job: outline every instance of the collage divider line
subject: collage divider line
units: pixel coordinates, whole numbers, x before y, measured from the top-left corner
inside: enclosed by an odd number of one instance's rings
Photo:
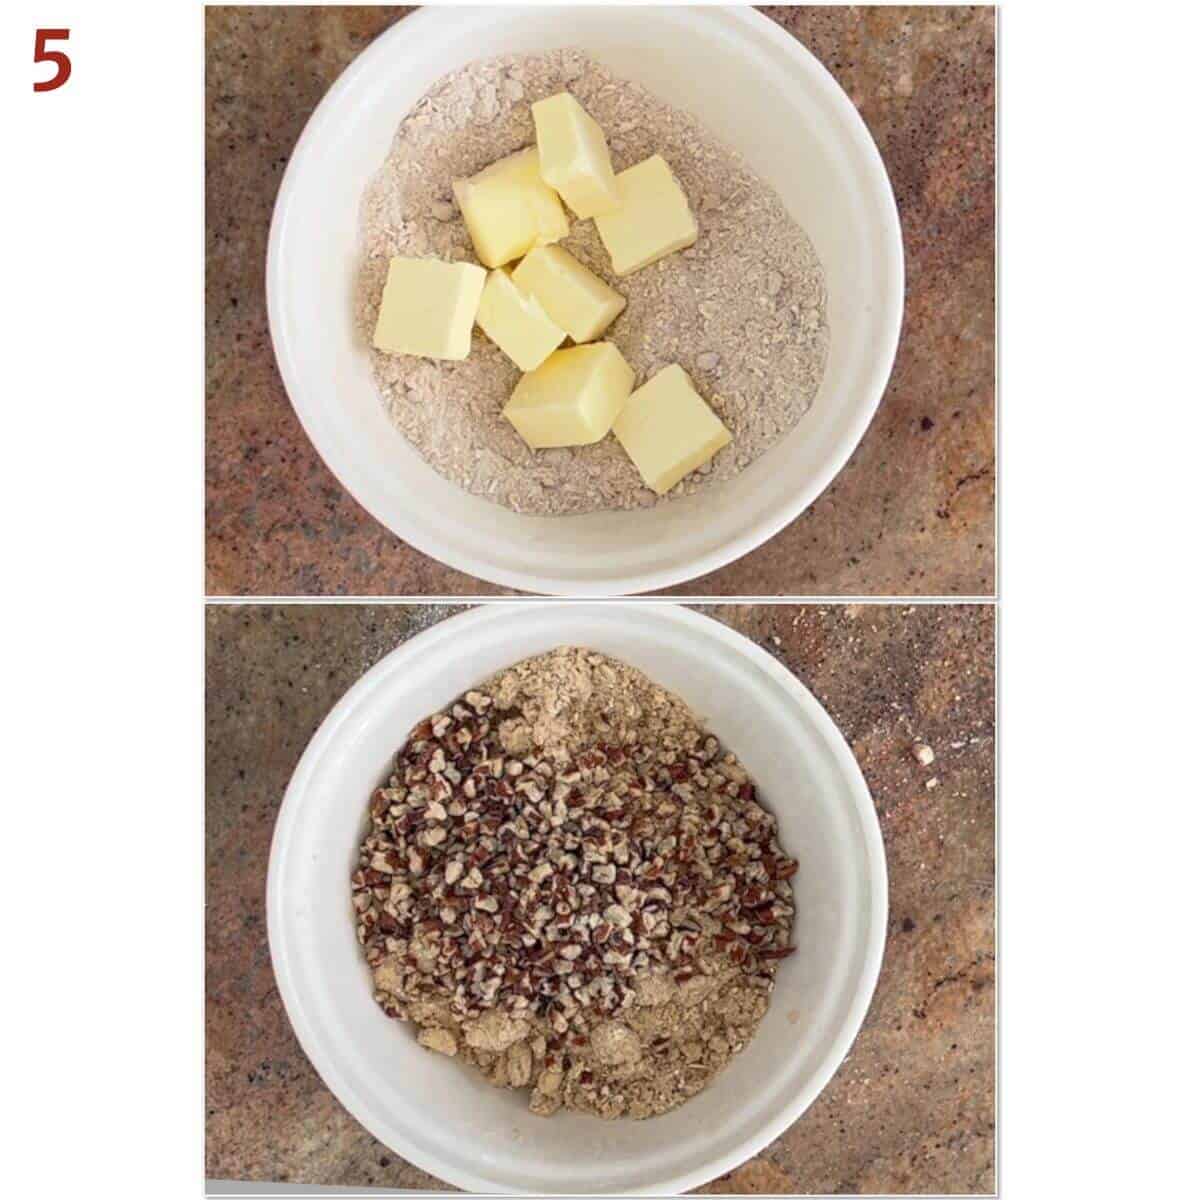
[[[240,606],[277,604],[300,605],[465,605],[506,603],[539,603],[554,602],[577,603],[716,605],[734,604],[749,605],[961,605],[965,604],[999,606],[999,595],[923,596],[675,596],[560,596],[546,595],[494,596],[449,595],[427,596],[306,596],[266,595],[240,596],[216,595],[204,597],[205,606]]]

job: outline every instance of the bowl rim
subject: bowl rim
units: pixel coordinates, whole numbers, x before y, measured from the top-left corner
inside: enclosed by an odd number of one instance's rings
[[[389,53],[394,40],[420,34],[426,26],[471,17],[490,10],[426,8],[401,18],[372,41],[340,74],[309,117],[292,152],[278,190],[269,233],[265,272],[268,324],[277,366],[293,410],[313,448],[342,488],[388,532],[434,560],[486,582],[531,593],[588,596],[637,594],[678,585],[720,569],[762,545],[805,511],[841,472],[871,423],[891,375],[900,338],[904,304],[905,280],[902,232],[896,200],[882,156],[860,113],[832,74],[799,39],[751,7],[695,9],[701,19],[723,18],[782,49],[822,88],[845,119],[848,136],[867,167],[875,200],[884,215],[884,252],[881,265],[885,285],[879,293],[885,331],[868,381],[845,429],[819,471],[786,501],[722,545],[673,566],[611,577],[604,588],[562,579],[542,571],[484,562],[468,551],[443,546],[416,522],[410,524],[391,513],[385,517],[357,480],[345,478],[314,434],[314,424],[306,415],[308,390],[285,333],[283,248],[286,242],[289,212],[302,167],[329,123],[336,100]]]
[[[282,886],[293,832],[302,818],[303,799],[321,760],[344,729],[415,656],[453,647],[469,629],[504,620],[512,612],[566,610],[577,616],[589,609],[635,608],[639,621],[670,622],[719,641],[747,658],[792,696],[819,730],[851,792],[867,864],[869,901],[861,971],[843,1021],[828,1051],[804,1087],[734,1150],[715,1157],[695,1169],[635,1189],[636,1194],[680,1194],[735,1169],[767,1146],[804,1113],[840,1067],[862,1027],[876,987],[883,959],[888,915],[888,876],[882,833],[872,797],[854,754],[829,713],[798,677],[750,639],[713,618],[677,605],[614,601],[603,603],[554,600],[491,602],[444,619],[395,647],[351,686],[328,713],[305,748],[285,791],[272,837],[265,892],[268,940],[274,977],[288,1019],[304,1053],[335,1098],[371,1134],[410,1163],[455,1186],[477,1193],[514,1194],[510,1186],[480,1173],[447,1166],[395,1127],[384,1127],[344,1075],[323,1034],[309,1017],[290,970]]]

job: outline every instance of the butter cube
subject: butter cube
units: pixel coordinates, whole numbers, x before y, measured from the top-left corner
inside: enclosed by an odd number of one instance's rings
[[[694,245],[699,231],[685,195],[666,162],[660,155],[655,155],[616,176],[622,205],[617,211],[595,217],[596,228],[611,258],[613,270],[617,275],[627,275],[675,251]]]
[[[647,485],[660,495],[665,494],[687,474],[707,461],[732,439],[729,431],[695,390],[686,372],[677,364],[665,368],[632,394],[614,423],[613,432],[636,466]]]
[[[574,96],[565,91],[532,104],[542,178],[555,189],[579,218],[588,218],[613,211],[620,206],[620,197],[604,133],[599,125],[586,111]]]
[[[523,289],[537,298],[552,320],[580,344],[597,339],[626,306],[626,300],[564,249],[557,246],[535,247],[513,270],[513,280]]]
[[[533,246],[557,241],[569,232],[569,222],[557,193],[544,182],[540,174],[537,148],[531,147],[501,159],[470,178],[453,182],[453,191],[480,261],[487,267],[498,267],[524,254]]]
[[[556,351],[535,371],[522,377],[502,412],[529,446],[535,449],[590,444],[601,440],[609,431],[631,392],[635,372],[612,343],[602,342]]]
[[[505,268],[492,270],[488,276],[479,305],[476,320],[482,330],[522,371],[532,372],[566,339],[566,332],[552,321],[538,300],[519,288]]]
[[[374,345],[384,352],[453,360],[467,359],[470,350],[472,329],[487,273],[473,263],[448,263],[433,259],[393,257],[390,262],[373,339]]]

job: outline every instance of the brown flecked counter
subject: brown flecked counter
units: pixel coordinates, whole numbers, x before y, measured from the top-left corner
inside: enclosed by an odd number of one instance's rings
[[[878,414],[849,464],[808,511],[761,547],[731,564],[671,590],[686,595],[991,595],[994,591],[994,89],[995,13],[993,8],[777,8],[762,10],[806,44],[838,79],[865,118],[887,164],[902,217],[907,273],[906,312],[897,361]],[[340,72],[375,36],[409,11],[403,8],[212,8],[206,9],[206,469],[207,593],[213,595],[483,595],[505,590],[449,568],[405,544],[361,509],[322,463],[298,423],[276,370],[265,310],[264,265],[272,207],[287,159],[308,116]]]
[[[808,1111],[758,1157],[704,1189],[710,1192],[988,1193],[994,1189],[994,610],[974,605],[714,606],[701,609],[745,634],[794,671],[827,708],[849,742],[867,778],[881,823],[888,861],[890,918],[883,970],[864,1026],[841,1068]],[[212,606],[207,610],[206,1029],[206,1173],[212,1179],[443,1190],[446,1186],[400,1159],[355,1122],[321,1082],[297,1043],[275,987],[265,930],[264,891],[270,840],[283,791],[305,745],[327,712],[353,682],[393,647],[457,609],[432,606]],[[934,749],[934,762],[922,767],[911,753],[917,739]]]

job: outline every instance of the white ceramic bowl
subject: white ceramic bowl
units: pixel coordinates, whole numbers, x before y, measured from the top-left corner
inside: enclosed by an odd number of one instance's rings
[[[514,603],[483,606],[446,620],[402,645],[363,677],[334,708],[305,751],[284,798],[272,845],[267,894],[269,941],[279,990],[301,1044],[326,1084],[363,1125],[399,1155],[452,1184],[484,1193],[672,1193],[698,1186],[753,1156],[805,1110],[841,1063],[865,1015],[880,967],[886,923],[886,866],[874,806],[853,755],[825,711],[791,673],[745,638],[707,617],[673,605]],[[531,1115],[522,1096],[492,1088],[468,1068],[418,1048],[410,1027],[391,1021],[377,1007],[351,919],[349,885],[370,793],[386,777],[392,757],[413,724],[482,679],[524,657],[564,644],[585,644],[630,663],[682,696],[749,769],[766,804],[777,814],[783,847],[797,859],[795,953],[781,964],[771,1007],[757,1035],[705,1091],[674,1112],[651,1120],[610,1122],[563,1112],[548,1120]]]
[[[405,18],[362,53],[331,88],[304,130],[281,185],[272,224],[267,269],[270,326],[282,377],[304,428],[333,473],[373,516],[417,549],[479,578],[525,590],[571,595],[617,595],[669,586],[715,569],[756,547],[801,513],[841,470],[873,416],[892,367],[904,303],[902,243],[895,203],[883,163],[856,109],[824,67],[793,37],[751,8],[621,8],[431,8]],[[795,429],[740,475],[705,492],[647,510],[562,517],[523,516],[471,495],[436,474],[390,423],[372,379],[368,349],[356,339],[352,317],[359,203],[365,186],[384,160],[400,119],[435,80],[475,59],[513,52],[536,52],[578,45],[608,67],[696,115],[771,184],[808,232],[826,271],[831,347],[827,371],[813,406]]]

